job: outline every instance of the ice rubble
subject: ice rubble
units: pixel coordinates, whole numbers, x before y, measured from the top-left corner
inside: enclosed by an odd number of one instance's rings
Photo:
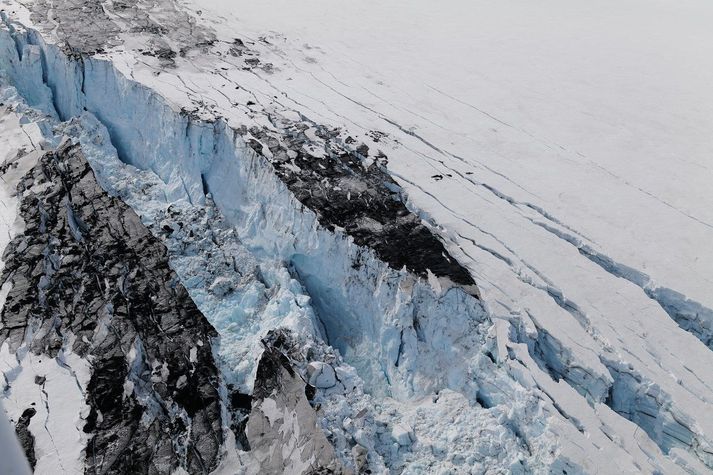
[[[233,231],[224,226],[208,202],[204,207],[194,207],[185,200],[174,203],[166,202],[164,185],[152,172],[143,172],[119,162],[109,143],[105,130],[92,116],[85,114],[81,120],[70,122],[58,130],[78,138],[96,169],[99,178],[104,184],[109,176],[113,182],[107,187],[134,206],[165,240],[173,257],[172,264],[191,291],[192,295],[206,315],[210,315],[215,326],[221,333],[220,355],[226,360],[226,373],[232,382],[246,386],[248,392],[253,378],[245,368],[254,365],[258,339],[269,329],[278,326],[292,326],[308,336],[315,320],[309,313],[309,298],[305,295],[284,297],[285,289],[300,287],[289,276],[284,265],[274,274],[263,261],[260,270],[260,281],[254,274],[257,270],[254,261],[235,240]],[[343,401],[338,405],[340,412],[333,414],[331,431],[337,433],[353,430],[361,444],[374,449],[374,445],[362,426],[351,424],[344,426],[344,416],[350,414],[357,420],[365,419],[364,414],[358,415],[353,414],[357,407],[364,409],[366,404],[350,406]],[[359,391],[354,393],[356,385],[361,386],[359,379],[349,367],[338,367],[335,377],[339,376],[341,391],[368,397]],[[269,287],[270,300],[259,312],[247,305],[245,301],[256,300],[258,304],[266,291]],[[229,290],[222,298],[214,297],[215,280],[220,280]],[[499,457],[506,453],[513,461],[518,459],[517,441],[512,441],[512,450],[497,453]],[[378,447],[377,452],[387,452],[395,465],[399,449]],[[390,446],[399,436],[391,437],[388,433],[375,440]],[[350,454],[350,445],[342,435],[342,450]],[[259,317],[253,324],[246,322],[246,316],[236,315],[236,311],[246,313],[254,320]],[[485,451],[478,463],[486,463],[491,451]],[[242,281],[229,281],[237,275],[248,276]],[[307,311],[307,317],[299,321],[303,306]],[[497,431],[507,438],[507,430],[501,427]],[[215,243],[223,253],[210,257],[216,251]],[[327,363],[317,362],[317,366],[327,367],[334,371]],[[271,280],[275,274],[288,281]],[[197,238],[195,242],[180,231],[188,233]],[[390,422],[387,418],[380,426],[386,428]],[[419,464],[426,464],[427,457],[419,459]],[[263,285],[258,292],[252,288],[256,285]],[[227,253],[230,266],[224,265]],[[65,413],[71,417],[74,411],[69,410]],[[200,245],[209,241],[213,246]],[[465,459],[465,455],[458,455],[458,459]],[[332,399],[343,399],[334,394]],[[186,230],[180,229],[184,222]],[[223,231],[221,235],[214,230]]]
[[[130,204],[169,248],[171,263],[201,310],[221,334],[220,352],[228,379],[249,392],[260,341],[269,328],[288,326],[308,341],[323,339],[341,353],[333,356],[337,376],[351,382],[338,389],[324,388],[322,422],[345,462],[352,464],[351,447],[355,442],[372,449],[369,463],[417,470],[471,464],[482,469],[520,466],[586,469],[577,456],[563,438],[569,436],[586,445],[585,429],[601,426],[606,438],[593,434],[606,454],[624,465],[648,464],[661,470],[669,465],[647,438],[637,447],[608,435],[610,430],[624,434],[635,430],[602,404],[613,381],[604,367],[584,367],[551,336],[540,331],[534,341],[525,330],[502,320],[493,325],[479,301],[457,289],[441,290],[404,272],[394,271],[343,236],[318,227],[314,213],[300,206],[262,158],[258,156],[222,121],[201,122],[176,112],[154,91],[124,78],[109,62],[90,58],[73,61],[33,32],[1,30],[0,43],[13,65],[6,74],[30,105],[69,123],[62,130],[82,144],[102,186]],[[474,424],[491,436],[456,445],[452,424],[432,424],[444,418],[470,434]],[[639,391],[625,382],[616,384],[612,396],[615,406]],[[708,449],[702,434],[690,432],[685,435],[704,460]],[[368,417],[357,415],[373,398],[376,402]],[[588,396],[589,405],[571,395],[572,388]],[[552,403],[540,391],[564,394]],[[571,387],[552,381],[563,377]],[[538,365],[550,375],[536,375]],[[660,423],[649,432],[660,433]]]

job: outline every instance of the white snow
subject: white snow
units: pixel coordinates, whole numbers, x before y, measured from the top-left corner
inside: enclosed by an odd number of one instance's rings
[[[475,172],[471,179],[494,187],[509,196],[544,209],[600,246],[614,259],[649,273],[660,285],[676,288],[691,298],[711,306],[711,252],[699,245],[709,239],[713,224],[710,196],[713,107],[713,94],[708,86],[713,80],[712,37],[708,23],[713,7],[705,1],[655,2],[636,0],[597,2],[550,0],[534,3],[521,0],[498,2],[476,0],[361,2],[310,0],[298,4],[285,0],[235,4],[223,0],[183,1],[202,9],[202,17],[214,20],[217,28],[231,28],[244,38],[266,37],[272,45],[268,59],[283,72],[265,76],[266,81],[304,105],[310,112],[345,124],[354,135],[372,128],[406,139],[389,121],[425,139],[442,153],[413,138],[400,150],[389,151],[390,166],[412,182],[423,167],[432,175],[453,168]],[[435,185],[421,178],[416,182],[444,200],[453,201],[443,194],[459,198],[455,210],[470,213],[469,204],[489,195],[457,177]]]
[[[59,355],[55,358],[35,355],[25,349],[17,360],[9,352],[6,343],[0,349],[0,369],[5,377],[3,400],[6,413],[12,424],[16,423],[23,411],[31,407],[37,411],[30,421],[29,429],[35,437],[36,473],[82,473],[84,465],[84,449],[89,437],[83,432],[84,418],[88,416],[89,406],[85,404],[84,391],[89,381],[89,369],[87,361],[72,355]],[[44,384],[37,384],[36,377],[45,377]]]

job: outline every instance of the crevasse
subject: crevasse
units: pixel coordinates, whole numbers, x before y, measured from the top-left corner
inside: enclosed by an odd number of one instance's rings
[[[447,387],[463,393],[475,403],[476,399],[494,404],[513,399],[512,391],[527,393],[502,371],[481,371],[494,363],[482,352],[490,323],[479,301],[456,287],[441,292],[405,271],[393,270],[375,257],[370,250],[354,245],[349,237],[320,228],[315,214],[302,206],[273,172],[267,162],[252,151],[223,121],[199,122],[173,110],[159,95],[119,74],[109,62],[86,57],[73,60],[32,31],[16,31],[1,31],[8,67],[3,69],[11,84],[23,84],[18,89],[29,105],[63,121],[89,114],[97,118],[110,135],[111,145],[126,164],[154,172],[163,182],[166,203],[185,201],[198,205],[206,204],[206,192],[252,254],[263,260],[278,261],[298,279],[310,297],[323,337],[343,354],[344,360],[355,367],[369,393],[404,398],[423,396]],[[111,189],[98,163],[97,177]],[[192,294],[202,308],[200,292]],[[250,381],[240,380],[245,389],[249,389]],[[252,373],[252,365],[247,364],[246,375]],[[288,310],[275,315],[293,315]],[[277,284],[267,281],[267,288]]]
[[[73,61],[57,48],[47,44],[33,31],[12,35],[21,67],[13,69],[15,81],[25,85],[22,92],[30,106],[52,113],[64,121],[88,111],[105,126],[121,160],[138,168],[155,172],[167,186],[167,202],[188,198],[190,203],[205,204],[204,187],[210,192],[217,207],[253,253],[281,260],[303,284],[312,298],[327,338],[360,373],[372,392],[409,397],[428,393],[443,387],[461,390],[471,383],[465,376],[466,369],[452,363],[468,361],[471,347],[456,343],[465,334],[482,334],[467,330],[488,322],[481,304],[458,288],[451,288],[440,295],[426,282],[403,271],[395,271],[374,257],[371,251],[354,245],[348,237],[321,228],[314,213],[301,205],[274,174],[265,159],[256,155],[224,121],[202,122],[172,110],[165,100],[149,89],[125,78],[109,62],[86,57]],[[452,368],[445,375],[440,368]]]

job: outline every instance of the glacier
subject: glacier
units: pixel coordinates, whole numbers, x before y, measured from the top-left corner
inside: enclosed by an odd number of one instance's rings
[[[3,100],[16,141],[28,147],[57,148],[63,139],[79,144],[101,187],[130,206],[168,251],[168,261],[196,305],[220,336],[214,347],[222,376],[224,455],[218,470],[268,470],[265,460],[232,437],[251,439],[251,411],[246,434],[230,434],[229,392],[251,395],[259,365],[276,343],[264,340],[271,329],[289,329],[282,351],[302,378],[315,387],[316,419],[344,470],[400,471],[475,470],[587,472],[610,469],[705,473],[713,465],[707,409],[710,405],[709,348],[677,326],[667,315],[684,315],[682,326],[710,344],[709,309],[675,291],[654,285],[646,275],[593,250],[585,238],[543,210],[483,184],[503,222],[495,226],[492,212],[478,223],[454,210],[456,219],[469,225],[467,232],[438,215],[431,200],[450,210],[437,196],[413,200],[418,183],[389,158],[389,171],[409,191],[394,190],[415,214],[447,243],[447,250],[460,261],[483,264],[468,266],[482,290],[464,289],[447,278],[391,268],[371,249],[356,244],[345,230],[321,226],[319,212],[304,205],[275,171],[273,148],[290,156],[290,141],[280,136],[301,122],[313,153],[336,145],[323,137],[325,128],[285,107],[266,106],[260,133],[236,125],[242,123],[224,105],[202,110],[191,91],[183,98],[171,80],[157,79],[171,75],[171,70],[128,67],[126,50],[103,58],[71,54],[4,14],[1,34]],[[647,306],[640,316],[656,315],[648,326],[631,314],[634,335],[671,335],[662,348],[689,348],[690,355],[664,353],[647,344],[627,348],[635,338],[599,321],[607,311],[592,312],[589,295],[557,283],[572,278],[589,283],[599,278],[603,291],[618,277],[617,295],[606,307],[624,306],[628,298]],[[533,240],[576,262],[581,274],[560,274],[556,262],[541,262],[524,240]],[[267,406],[289,403],[267,395],[251,410],[271,420]],[[510,207],[539,230],[518,239],[518,227]],[[413,147],[412,140],[430,147],[422,138],[403,129],[404,148]],[[3,366],[17,368],[28,365],[3,352]],[[66,417],[83,418],[81,397]],[[89,378],[85,361],[73,361],[69,366]],[[8,408],[14,421],[23,409],[18,401]],[[252,92],[240,79],[237,87],[250,94],[264,94],[258,85]],[[517,294],[523,299],[521,308],[501,296]],[[316,367],[334,373],[334,378],[313,376]],[[29,129],[37,137],[26,144],[23,131]],[[370,148],[375,151],[384,140],[375,135]],[[78,464],[82,444],[73,445]],[[604,322],[615,322],[619,313],[613,312]],[[468,260],[469,253],[489,256]],[[274,148],[272,139],[288,145]]]

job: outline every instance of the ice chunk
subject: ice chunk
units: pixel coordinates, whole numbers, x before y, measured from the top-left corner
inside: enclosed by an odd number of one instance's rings
[[[400,446],[408,446],[412,444],[415,440],[415,435],[412,427],[405,423],[401,422],[394,425],[392,431],[392,435],[396,441]]]
[[[321,362],[313,362],[308,365],[309,383],[318,388],[329,388],[336,385],[336,375],[334,369],[328,364]]]

